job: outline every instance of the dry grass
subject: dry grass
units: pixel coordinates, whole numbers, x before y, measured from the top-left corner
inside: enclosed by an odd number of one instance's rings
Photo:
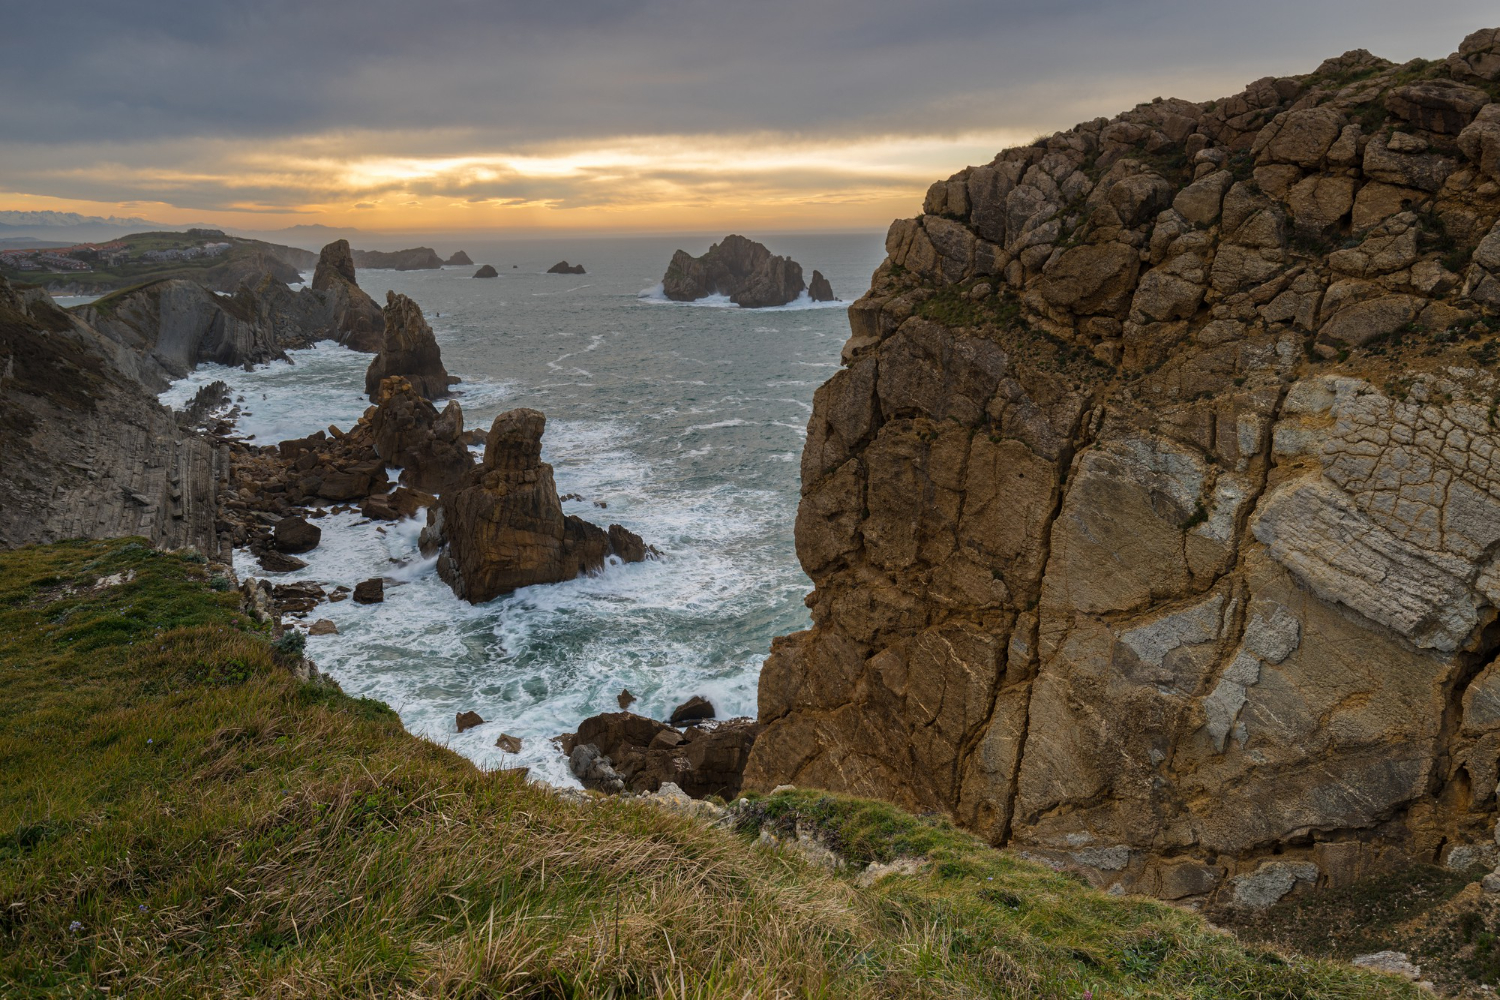
[[[1108,899],[1067,878],[993,852],[939,820],[912,817],[886,806],[798,791],[762,801],[746,812],[747,824],[812,822],[853,861],[913,852],[933,858],[929,874],[888,879],[871,891],[789,855],[757,849],[746,836],[628,800],[570,801],[506,775],[483,773],[447,750],[406,735],[388,708],[297,682],[229,595],[210,590],[201,564],[120,543],[73,543],[0,554],[0,995],[8,997],[581,997],[1060,997],[1414,997],[1412,988],[1335,966],[1248,952],[1191,916],[1150,902]],[[132,569],[132,582],[98,589],[97,578]]]

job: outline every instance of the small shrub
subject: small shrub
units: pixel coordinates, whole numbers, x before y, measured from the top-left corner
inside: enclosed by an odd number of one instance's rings
[[[305,634],[295,629],[288,629],[277,639],[272,644],[272,648],[280,657],[291,660],[300,660],[304,653],[306,645],[306,638]]]

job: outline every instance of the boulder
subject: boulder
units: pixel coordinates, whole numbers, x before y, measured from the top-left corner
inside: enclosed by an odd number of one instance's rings
[[[1456,53],[1449,56],[1447,66],[1454,78],[1459,80],[1470,79],[1489,82],[1500,81],[1500,27],[1476,31],[1465,38]]]
[[[671,782],[695,799],[715,795],[728,799],[740,794],[744,766],[762,727],[752,720],[738,719],[681,729],[625,712],[605,713],[582,721],[577,732],[557,738],[574,772],[586,786],[605,791],[654,792]]]
[[[326,619],[319,619],[310,626],[308,632],[309,636],[318,636],[338,634],[338,629],[333,621]]]
[[[458,732],[461,733],[469,729],[485,724],[486,721],[476,712],[472,711],[464,711],[456,714],[456,727]]]
[[[812,301],[819,302],[837,301],[827,278],[822,275],[820,271],[814,270],[807,289],[809,297]]]
[[[321,529],[317,526],[309,523],[301,516],[291,516],[279,520],[274,527],[274,545],[277,551],[286,554],[296,554],[308,551],[316,547],[321,539]]]
[[[444,494],[430,511],[422,537],[423,554],[436,555],[439,574],[462,599],[479,604],[520,587],[563,581],[601,568],[610,554],[637,561],[648,553],[643,541],[628,531],[608,532],[577,517],[563,514],[550,465],[541,461],[541,442],[546,417],[537,410],[519,409],[497,415],[487,438],[483,465],[475,471],[468,486]]]
[[[547,273],[552,274],[582,274],[586,273],[585,269],[582,264],[575,265],[571,265],[565,260],[555,264],[548,269]]]
[[[473,261],[465,251],[459,250],[443,262],[444,266],[473,266]]]
[[[716,712],[711,702],[700,696],[695,695],[674,709],[670,716],[670,723],[675,726],[690,722],[696,722],[714,718]]]
[[[354,587],[353,598],[356,603],[365,604],[382,603],[384,599],[384,579],[377,577],[360,582]]]
[[[420,395],[433,399],[447,396],[451,385],[459,380],[446,373],[434,335],[416,303],[404,295],[388,291],[384,317],[384,342],[380,352],[371,363],[366,374],[366,394],[375,404],[380,401],[380,386],[383,380],[392,376],[404,376]]]
[[[495,746],[507,753],[515,754],[520,752],[522,748],[522,740],[518,737],[502,733],[496,740]]]
[[[1390,112],[1420,129],[1441,134],[1458,135],[1472,122],[1480,109],[1492,101],[1491,97],[1482,90],[1450,80],[1434,80],[1395,88],[1386,94],[1384,104]]]
[[[738,235],[730,235],[696,259],[683,250],[676,251],[663,278],[663,293],[674,301],[692,301],[716,294],[727,295],[735,304],[748,308],[782,305],[795,300],[805,289],[801,266],[787,257],[775,256],[763,245]]]
[[[621,690],[616,700],[621,710],[628,709],[638,698],[626,688]]]
[[[440,414],[429,400],[420,395],[407,378],[392,375],[381,382],[378,404],[370,420],[375,452],[385,463],[402,469],[401,482],[412,490],[427,494],[440,494],[465,486],[475,465],[464,439],[462,410],[457,400],[450,400]],[[409,492],[398,499],[405,505],[421,499]]]
[[[498,277],[498,271],[491,265],[487,264],[482,266],[474,273],[473,278],[494,278]]]
[[[271,549],[265,549],[257,552],[257,558],[262,568],[268,572],[295,572],[307,567],[307,562]]]

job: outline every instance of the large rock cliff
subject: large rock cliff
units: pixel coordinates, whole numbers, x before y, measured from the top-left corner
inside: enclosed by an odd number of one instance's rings
[[[737,305],[748,308],[760,308],[786,304],[796,299],[805,289],[801,266],[789,257],[773,255],[764,245],[738,235],[729,235],[721,243],[715,244],[702,256],[695,258],[680,249],[675,252],[663,277],[663,293],[674,301],[692,301],[716,294],[726,295]]]
[[[419,394],[430,399],[446,397],[452,384],[460,380],[448,375],[442,363],[440,350],[431,327],[427,324],[419,306],[407,296],[388,291],[383,323],[383,342],[380,350],[366,371],[366,394],[375,404],[380,401],[380,388],[383,381],[392,376],[405,377]]]
[[[796,550],[813,583],[811,629],[776,641],[760,682],[760,736],[745,775],[750,787],[792,782],[887,797],[916,810],[943,810],[987,837],[1086,871],[1097,883],[1174,898],[1260,905],[1311,882],[1335,883],[1410,860],[1494,860],[1500,752],[1500,442],[1500,339],[1500,44],[1487,30],[1446,60],[1395,66],[1360,50],[1326,62],[1309,76],[1258,80],[1237,96],[1204,104],[1162,99],[1001,154],[931,186],[921,217],[894,223],[870,291],[852,307],[843,369],[817,392],[803,459]]]
[[[43,291],[19,293],[0,278],[0,498],[0,548],[72,538],[102,538],[138,535],[163,548],[193,547],[215,559],[222,554],[215,523],[216,494],[229,466],[224,452],[184,427],[115,361],[122,351],[75,317],[57,308]]]

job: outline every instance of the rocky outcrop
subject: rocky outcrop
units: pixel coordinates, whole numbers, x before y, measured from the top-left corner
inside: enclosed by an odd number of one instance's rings
[[[474,273],[473,278],[494,278],[498,277],[498,271],[491,265],[487,264],[482,266]]]
[[[665,783],[672,783],[694,799],[712,795],[731,800],[740,793],[743,769],[762,727],[751,719],[702,722],[682,729],[624,711],[594,716],[583,721],[577,732],[557,737],[558,745],[569,759],[570,769],[587,787],[606,792],[654,793]]]
[[[680,249],[676,251],[663,278],[663,292],[668,298],[678,301],[692,301],[716,294],[727,295],[735,304],[748,308],[782,305],[795,300],[805,289],[801,266],[788,257],[775,256],[763,245],[738,235],[730,235],[697,259]]]
[[[109,295],[77,310],[80,320],[124,350],[116,353],[116,363],[148,387],[159,391],[203,362],[233,365],[262,362],[283,356],[285,346],[302,346],[307,341],[301,331],[289,331],[285,343],[275,322],[261,310],[258,298],[246,288],[231,297],[221,296],[187,279],[167,279]]]
[[[459,250],[443,262],[444,266],[472,266],[474,262],[465,251]]]
[[[1165,99],[1034,142],[931,186],[920,217],[894,223],[870,291],[852,306],[843,369],[816,393],[803,457],[796,551],[813,582],[811,630],[776,640],[760,680],[760,736],[745,776],[751,788],[792,782],[890,798],[914,810],[940,810],[999,844],[1014,844],[1122,890],[1248,906],[1410,862],[1495,856],[1500,673],[1500,475],[1492,470],[1500,380],[1500,179],[1492,174],[1495,34],[1473,35],[1450,61],[1395,67],[1361,51],[1328,61],[1310,76],[1259,80],[1242,93],[1207,105]]]
[[[836,297],[833,292],[829,281],[820,271],[814,270],[811,281],[808,286],[808,294],[810,299],[816,302],[837,301]]]
[[[460,598],[479,604],[520,587],[564,581],[602,568],[611,553],[626,561],[639,561],[649,551],[639,537],[615,524],[607,531],[575,516],[563,514],[550,465],[540,459],[545,416],[536,410],[518,409],[497,415],[487,437],[483,465],[474,472],[470,486],[443,495],[438,505],[430,509],[420,545],[425,556],[436,555],[438,572]]]
[[[585,269],[582,264],[575,265],[571,265],[565,260],[555,264],[548,269],[547,273],[552,274],[582,274],[586,273]]]
[[[431,402],[418,393],[407,378],[392,376],[383,380],[379,390],[379,403],[369,420],[376,454],[387,464],[401,469],[401,483],[425,493],[440,494],[466,486],[475,464],[465,444],[462,411],[457,401],[450,400],[440,414]]]
[[[325,329],[332,338],[354,350],[372,352],[381,350],[384,339],[384,319],[381,309],[356,282],[356,265],[347,240],[339,240],[326,245],[319,256],[311,288],[316,293],[323,307]]]
[[[366,393],[372,402],[379,402],[381,381],[392,376],[401,376],[408,380],[418,393],[432,400],[447,396],[451,385],[459,380],[448,375],[442,364],[440,352],[433,333],[416,303],[404,295],[388,291],[384,317],[384,343],[366,372]]]
[[[388,252],[365,250],[357,250],[352,253],[353,263],[360,268],[373,269],[393,269],[398,271],[442,268],[444,262],[431,247],[418,247]]]
[[[0,278],[0,497],[0,548],[75,538],[105,538],[137,535],[162,548],[192,547],[217,560],[222,552],[215,526],[215,498],[228,463],[222,451],[185,427],[116,362],[122,351],[75,316],[58,309],[40,289],[19,294]]]

